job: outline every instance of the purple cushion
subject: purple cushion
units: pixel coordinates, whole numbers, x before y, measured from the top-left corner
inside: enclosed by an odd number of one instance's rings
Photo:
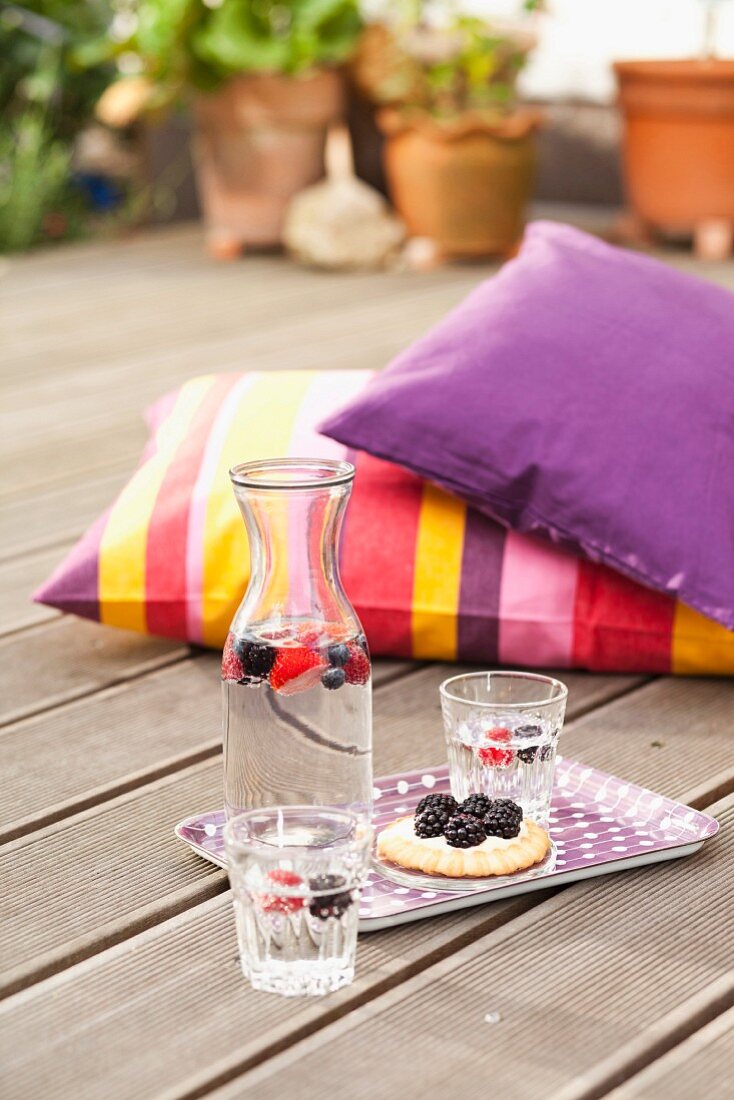
[[[734,629],[734,295],[640,255],[617,249],[572,228],[539,221],[528,228],[519,256],[483,283],[441,323],[401,355],[344,409],[329,417],[321,429],[341,442],[403,465],[453,491],[517,531],[538,533],[679,599]]]

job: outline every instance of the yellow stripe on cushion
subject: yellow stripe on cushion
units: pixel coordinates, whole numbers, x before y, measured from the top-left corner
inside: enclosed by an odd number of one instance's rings
[[[146,559],[148,528],[158,493],[167,471],[188,431],[199,407],[215,381],[215,375],[197,377],[182,386],[173,408],[156,434],[156,450],[136,471],[115,502],[107,521],[100,545],[98,585],[101,623],[146,632]]]
[[[417,659],[435,659],[456,660],[458,645],[458,616],[463,548],[467,506],[428,483],[423,492],[416,544],[413,592],[412,628],[413,656]]]
[[[237,609],[249,570],[248,540],[244,524],[236,503],[228,472],[231,467],[241,462],[287,455],[295,422],[305,395],[318,372],[312,371],[280,372],[280,387],[276,394],[272,375],[263,374],[242,394],[240,405],[235,411],[221,449],[206,509],[202,579],[202,635],[204,644],[214,646],[220,644]]]
[[[674,617],[672,647],[672,672],[676,674],[717,675],[734,675],[734,633],[683,604],[677,603]]]

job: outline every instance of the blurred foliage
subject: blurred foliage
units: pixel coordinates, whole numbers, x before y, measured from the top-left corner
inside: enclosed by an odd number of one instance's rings
[[[425,20],[425,5],[409,0],[406,4],[396,6],[392,20],[370,26],[363,36],[352,66],[357,87],[374,103],[415,111],[423,111],[438,119],[450,119],[468,111],[502,113],[512,108],[515,100],[516,79],[535,40],[526,32],[497,29],[484,19],[455,12],[437,24]],[[537,0],[527,0],[521,7],[529,12],[538,6]]]
[[[28,0],[22,5],[0,4],[0,171],[0,251],[21,250],[41,240],[78,235],[83,226],[83,201],[74,186],[70,169],[74,138],[91,117],[96,100],[114,72],[108,64],[90,66],[79,64],[74,53],[85,41],[98,35],[108,26],[111,14],[107,0]]]
[[[143,73],[152,79],[160,92],[152,104],[156,106],[164,99],[172,99],[189,86],[209,91],[234,74],[260,72],[297,74],[319,66],[339,64],[352,53],[362,26],[358,0],[225,0],[218,3],[201,0],[139,0],[136,7],[137,25],[125,42],[107,43],[108,56],[124,53],[137,56]]]

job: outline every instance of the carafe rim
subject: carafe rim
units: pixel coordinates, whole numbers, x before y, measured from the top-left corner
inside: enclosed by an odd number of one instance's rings
[[[234,486],[261,491],[283,491],[324,489],[348,484],[355,478],[355,466],[346,460],[327,459],[308,457],[283,457],[250,461],[234,465],[228,472]]]

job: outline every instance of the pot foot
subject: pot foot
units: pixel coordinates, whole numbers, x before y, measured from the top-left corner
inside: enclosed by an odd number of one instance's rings
[[[731,254],[734,249],[734,223],[723,219],[708,219],[696,224],[694,231],[694,252],[697,258],[705,260],[726,260]]]
[[[206,248],[211,257],[221,262],[230,262],[239,258],[245,250],[245,243],[237,237],[222,231],[209,231],[206,236]]]
[[[403,249],[401,260],[401,265],[409,271],[424,272],[433,270],[445,263],[447,258],[439,243],[432,238],[424,237],[413,237],[407,241]]]
[[[616,243],[642,247],[651,247],[655,242],[653,230],[649,223],[634,211],[628,210],[622,212],[615,221],[611,236]]]

